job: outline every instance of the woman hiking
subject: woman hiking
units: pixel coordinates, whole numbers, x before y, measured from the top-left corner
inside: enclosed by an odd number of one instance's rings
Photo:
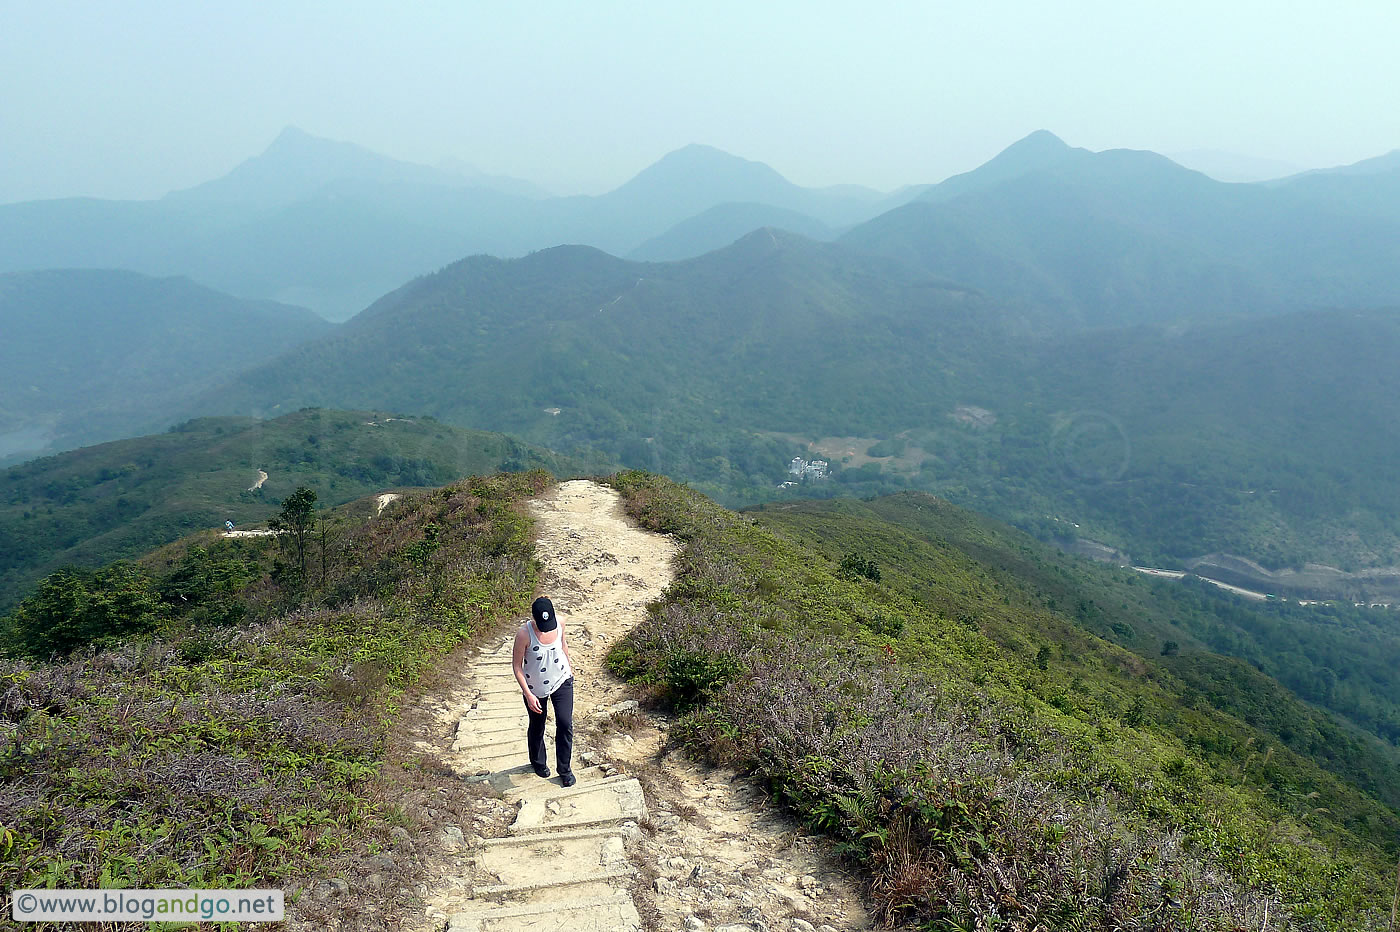
[[[573,735],[572,720],[574,700],[573,671],[564,629],[549,597],[539,597],[531,606],[532,620],[522,625],[515,637],[513,648],[513,672],[522,692],[529,716],[527,746],[530,762],[536,774],[543,778],[551,775],[546,759],[544,736],[547,717],[546,705],[552,701],[556,718],[556,764],[562,786],[573,786],[577,780],[571,770]]]

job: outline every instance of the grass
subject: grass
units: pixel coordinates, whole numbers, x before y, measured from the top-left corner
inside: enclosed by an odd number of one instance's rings
[[[1018,633],[1013,595],[972,561],[940,567],[941,585],[1001,607],[1004,638],[1016,634],[1024,648],[1007,647],[983,631],[975,601],[964,614],[933,611],[889,585],[840,568],[839,561],[658,477],[632,472],[614,479],[632,515],[650,529],[676,534],[685,544],[676,581],[641,624],[609,654],[611,668],[684,712],[673,733],[693,754],[757,774],[801,819],[834,837],[861,868],[876,914],[925,929],[1257,929],[1340,930],[1382,929],[1389,902],[1387,856],[1378,845],[1395,815],[1259,732],[1219,712],[1184,708],[1159,684],[1168,675],[1118,647],[1079,632],[1086,668],[1065,671],[1055,650],[1040,669],[1040,616],[1025,613]],[[1352,801],[1377,824],[1348,823],[1317,804],[1312,785]],[[1250,736],[1211,758],[1200,753],[1199,743],[1222,736]]]
[[[481,638],[505,617],[524,612],[536,580],[528,518],[517,502],[544,489],[549,476],[536,472],[470,480],[405,498],[381,518],[336,516],[326,536],[324,576],[315,552],[308,580],[291,576],[271,538],[221,542],[218,555],[256,570],[239,590],[217,596],[242,606],[243,622],[209,626],[206,614],[168,614],[157,632],[52,660],[0,660],[0,811],[0,885],[7,887],[285,887],[331,872],[406,817],[393,801],[389,732],[408,691],[448,653]],[[187,565],[194,542],[181,542],[143,561],[157,589]]]

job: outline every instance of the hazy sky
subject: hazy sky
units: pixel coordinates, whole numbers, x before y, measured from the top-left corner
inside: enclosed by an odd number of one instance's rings
[[[769,164],[800,184],[860,183],[884,189],[966,171],[1033,129],[1046,128],[1078,146],[1148,148],[1168,153],[1209,148],[1311,166],[1347,163],[1400,147],[1400,4],[1393,0],[1307,2],[1239,0],[1117,0],[912,2],[475,2],[375,4],[349,1],[268,3],[0,0],[0,201],[72,195],[151,197],[216,176],[264,148],[288,124],[405,159],[431,163],[450,156],[567,192],[613,187],[673,148],[699,141]]]

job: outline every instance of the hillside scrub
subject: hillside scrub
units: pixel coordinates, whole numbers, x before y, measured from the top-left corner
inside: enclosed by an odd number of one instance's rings
[[[0,887],[286,887],[311,875],[385,826],[383,775],[387,733],[403,693],[446,652],[484,636],[507,616],[524,611],[535,582],[529,520],[517,503],[547,486],[548,474],[535,472],[471,480],[405,498],[381,519],[335,516],[309,542],[308,573],[273,575],[279,547],[273,539],[224,540],[207,550],[185,541],[150,556],[141,565],[160,608],[154,631],[76,650],[64,659],[6,659],[0,666]]]
[[[1046,673],[984,636],[975,617],[947,619],[787,538],[656,476],[629,472],[614,479],[630,513],[649,529],[675,534],[686,543],[676,581],[642,624],[610,652],[611,668],[683,713],[672,734],[701,758],[755,773],[809,825],[833,835],[863,871],[872,903],[885,919],[937,930],[1024,929],[1380,929],[1389,906],[1380,853],[1308,805],[1280,806],[1260,784],[1269,768],[1295,786],[1327,777],[1261,740],[1230,769],[1211,765],[1154,721],[1171,714],[1160,694],[1145,688],[1117,711],[1085,715],[1068,691],[1095,692],[1100,684],[1066,683],[1057,705],[1029,687]],[[950,587],[986,587],[987,579],[948,579]]]
[[[457,428],[427,418],[362,411],[304,409],[268,421],[245,417],[204,417],[181,424],[165,432],[76,450],[0,470],[0,613],[8,611],[43,577],[64,566],[99,567],[116,560],[133,560],[156,548],[232,519],[239,527],[264,523],[299,486],[314,489],[322,505],[340,505],[386,489],[443,486],[461,477],[544,468],[558,475],[602,466],[600,460],[578,463],[499,434]],[[270,477],[260,485],[255,484],[259,469]]]
[[[1317,792],[1333,820],[1355,827],[1371,823],[1370,839],[1393,846],[1400,824],[1400,748],[1395,744],[1400,658],[1400,619],[1387,610],[1249,602],[1204,583],[1157,579],[1073,557],[1001,523],[925,493],[907,492],[870,500],[805,501],[765,507],[753,513],[756,523],[790,536],[832,559],[861,548],[884,572],[883,582],[930,613],[953,619],[968,618],[1003,651],[1036,663],[1046,674],[1026,681],[1040,698],[1075,714],[1091,716],[1130,705],[1139,695],[1156,707],[1176,710],[1157,722],[1217,767],[1234,768],[1238,752],[1258,729],[1372,798],[1315,780],[1300,793]],[[1140,664],[1105,641],[1138,654]],[[1276,793],[1289,785],[1276,774]],[[1377,800],[1393,812],[1377,811]],[[1331,715],[1300,700],[1323,706]]]

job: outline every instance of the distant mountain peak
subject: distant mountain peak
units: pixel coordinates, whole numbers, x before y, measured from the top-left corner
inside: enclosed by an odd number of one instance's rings
[[[295,144],[311,140],[322,141],[331,141],[322,137],[318,137],[294,125],[287,124],[269,146],[270,149],[282,145]]]
[[[328,185],[344,182],[425,184],[458,187],[462,181],[434,168],[403,161],[378,153],[353,143],[323,138],[289,125],[261,153],[246,160],[222,177],[174,194],[173,196],[244,202],[269,206],[287,203],[312,195]]]
[[[713,257],[721,255],[776,258],[785,259],[806,256],[814,256],[823,252],[825,248],[823,244],[791,231],[771,226],[764,226],[747,233],[726,247],[690,261],[708,261]]]
[[[1007,147],[983,167],[1000,165],[1020,171],[1034,170],[1063,162],[1074,153],[1083,153],[1087,151],[1071,147],[1050,131],[1042,129],[1030,134]]]
[[[1009,146],[1004,151],[1009,152],[1016,150],[1031,150],[1043,152],[1062,152],[1072,148],[1053,132],[1045,129],[1038,129]]]
[[[374,151],[356,143],[317,135],[293,125],[285,126],[268,146],[257,158],[275,158],[280,156],[305,157],[330,157],[361,164],[392,164],[407,165],[411,164]],[[422,170],[427,166],[413,166]]]
[[[713,146],[701,143],[692,142],[665,154],[658,160],[658,164],[669,161],[687,161],[692,160],[725,161],[734,163],[755,164],[762,164],[733,154]]]
[[[743,158],[708,145],[692,143],[679,149],[671,151],[643,170],[621,187],[619,191],[640,190],[659,185],[685,185],[713,183],[736,182],[749,186],[788,188],[790,184],[780,173],[764,163]]]

